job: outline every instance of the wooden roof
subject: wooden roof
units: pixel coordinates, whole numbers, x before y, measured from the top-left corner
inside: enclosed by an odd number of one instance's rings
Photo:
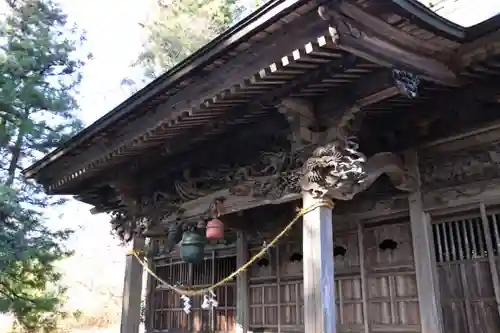
[[[95,176],[118,166],[131,164],[138,168],[153,155],[171,156],[242,124],[261,121],[283,97],[308,97],[323,96],[327,93],[335,97],[357,96],[361,103],[375,111],[403,107],[408,108],[413,103],[424,103],[426,98],[413,102],[403,99],[385,88],[389,79],[384,69],[393,66],[410,70],[429,82],[433,82],[423,94],[431,99],[437,94],[450,93],[457,87],[473,85],[500,74],[496,56],[500,54],[500,17],[495,17],[476,26],[466,29],[445,20],[415,1],[403,0],[384,1],[370,0],[346,1],[286,0],[270,2],[256,12],[144,88],[62,146],[24,171],[27,178],[34,178],[45,186],[50,193],[77,194],[80,184],[91,182]],[[328,32],[328,23],[318,18],[317,7],[326,2],[332,11],[339,14],[350,31],[340,45],[334,44]],[[492,90],[489,83],[483,83],[486,89]]]

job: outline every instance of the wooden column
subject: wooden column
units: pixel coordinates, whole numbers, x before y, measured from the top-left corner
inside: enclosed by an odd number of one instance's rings
[[[249,328],[249,295],[248,274],[246,270],[237,276],[237,290],[236,297],[237,301],[236,308],[236,333],[247,333]],[[243,266],[248,260],[248,244],[244,232],[240,230],[237,232],[236,253],[237,267]]]
[[[481,218],[485,235],[486,245],[490,270],[492,277],[493,287],[496,301],[497,305],[497,310],[500,315],[500,282],[496,260],[494,253],[494,249],[492,241],[492,237],[493,233],[490,227],[486,211],[486,207],[484,203],[480,203],[480,208]]]
[[[319,207],[303,216],[303,237],[304,313],[305,332],[310,333],[332,333],[336,332],[336,319],[335,296],[333,244],[332,215],[332,209],[325,207]],[[308,207],[316,203],[316,200],[308,193],[304,191],[303,198],[303,208]]]
[[[145,310],[145,320],[144,324],[146,333],[153,330],[154,310],[153,306],[155,293],[156,279],[152,275],[148,274],[146,281],[146,287]],[[148,268],[155,272],[155,267],[153,258],[155,253],[157,253],[157,249],[152,239],[150,237],[147,247],[149,249],[146,255],[148,262]]]
[[[123,295],[122,306],[121,326],[120,333],[138,333],[141,320],[141,303],[143,272],[143,268],[133,254],[127,254],[125,271]],[[132,240],[131,249],[135,251],[143,251],[145,246],[145,239],[136,237]],[[145,255],[141,252],[142,259]]]
[[[423,208],[422,195],[420,189],[409,195],[410,220],[411,226],[415,267],[417,284],[422,333],[436,333],[443,332],[442,319],[442,311],[440,303],[440,292],[438,284],[436,263],[430,215],[425,213]],[[408,164],[412,169],[412,174],[419,178],[418,159],[416,152],[411,152],[406,155]],[[421,180],[417,179],[419,185]]]
[[[365,263],[365,254],[364,233],[363,226],[361,221],[357,221],[358,248],[359,252],[360,275],[362,288],[361,288],[363,304],[362,303],[363,313],[363,319],[364,333],[370,333],[369,309],[368,298],[368,286],[367,271]]]

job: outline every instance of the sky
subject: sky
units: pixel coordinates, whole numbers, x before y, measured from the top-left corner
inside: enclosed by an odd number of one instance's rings
[[[89,125],[121,102],[129,96],[128,92],[120,87],[120,83],[123,78],[129,76],[135,76],[138,72],[131,69],[130,65],[137,57],[141,49],[143,33],[139,23],[144,21],[151,7],[150,0],[60,0],[70,20],[76,22],[79,27],[87,32],[86,50],[90,51],[95,58],[88,62],[83,71],[83,79],[80,91],[79,103],[82,111],[80,115],[85,123]]]

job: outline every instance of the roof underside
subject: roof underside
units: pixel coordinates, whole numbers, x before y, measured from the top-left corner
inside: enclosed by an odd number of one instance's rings
[[[134,163],[139,169],[151,156],[160,155],[167,157],[242,125],[262,121],[283,96],[315,98],[326,93],[343,95],[356,91],[367,81],[375,81],[386,65],[360,57],[349,57],[350,53],[335,46],[327,33],[327,24],[319,19],[315,9],[324,1],[287,0],[283,1],[272,1],[238,25],[133,96],[54,152],[25,170],[25,176],[37,179],[53,193],[76,194],[78,185],[118,165]],[[467,30],[443,19],[415,1],[399,0],[388,2],[359,0],[343,2],[342,14],[354,20],[370,15],[374,22],[365,20],[364,24],[374,24],[385,29],[378,32],[391,40],[398,39],[423,55],[451,63],[462,84],[500,76],[500,66],[496,60],[497,48],[484,53],[484,47],[500,27],[498,16]],[[422,102],[451,89],[429,81],[423,99],[413,103],[401,97],[387,96],[367,107],[372,112],[384,112]]]

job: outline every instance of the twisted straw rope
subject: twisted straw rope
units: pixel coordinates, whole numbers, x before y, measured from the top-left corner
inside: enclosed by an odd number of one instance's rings
[[[268,249],[276,245],[279,240],[285,235],[302,216],[320,207],[324,207],[333,209],[334,205],[332,201],[327,199],[323,199],[306,208],[302,208],[284,229],[270,242],[264,247],[254,256],[248,260],[248,262],[226,277],[218,282],[208,287],[197,289],[196,290],[179,288],[168,283],[160,277],[152,270],[150,269],[145,261],[141,259],[138,251],[131,251],[130,254],[134,255],[134,256],[147,272],[157,280],[164,286],[180,295],[193,296],[202,295],[214,290],[214,289],[223,285],[228,282],[247,269],[252,264],[266,253]]]

